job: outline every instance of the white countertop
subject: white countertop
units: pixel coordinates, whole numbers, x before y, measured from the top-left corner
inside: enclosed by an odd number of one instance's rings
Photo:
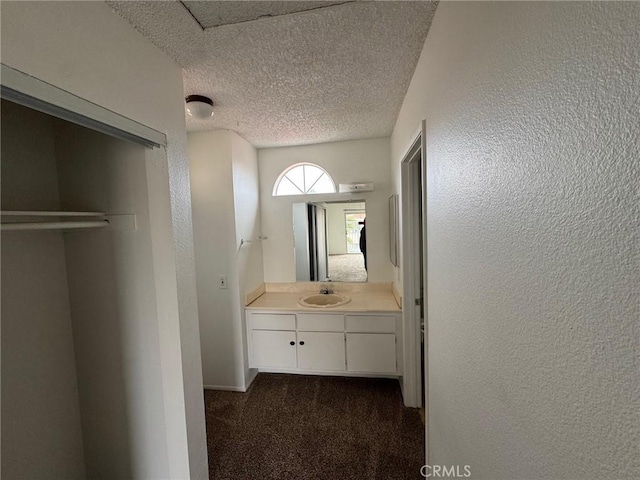
[[[380,285],[372,284],[369,289],[365,283],[356,288],[345,286],[341,287],[335,283],[330,287],[334,287],[335,293],[345,295],[351,298],[351,302],[335,307],[306,307],[298,304],[298,299],[307,295],[319,292],[320,284],[314,284],[312,289],[306,284],[298,284],[280,285],[268,284],[265,292],[245,307],[252,310],[306,311],[319,313],[326,312],[397,312],[401,311],[390,287],[382,289]]]

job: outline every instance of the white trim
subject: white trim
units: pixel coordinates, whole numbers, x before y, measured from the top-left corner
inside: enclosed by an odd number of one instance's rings
[[[422,297],[425,304],[427,279],[426,262],[426,159],[425,139],[426,135],[426,123],[423,119],[419,128],[414,135],[401,160],[401,203],[402,253],[401,257],[402,287],[403,291],[402,296],[404,350],[404,373],[403,380],[405,405],[411,407],[422,407],[422,393],[423,379],[421,373],[421,336],[420,325],[418,320],[420,307],[414,304],[419,295],[419,282],[420,270],[411,267],[415,264],[415,252],[421,247],[419,243],[420,233],[416,228],[416,202],[419,198],[422,205],[423,228],[422,235],[423,264],[422,269],[424,291]],[[420,155],[422,178],[420,178],[421,191],[416,190],[417,155]],[[427,309],[424,304],[425,323]]]
[[[232,386],[210,385],[205,385],[202,387],[206,390],[228,391],[241,392],[246,392],[246,388],[244,387]]]
[[[106,220],[100,220],[98,221],[83,221],[77,222],[73,221],[55,222],[21,222],[3,223],[1,226],[1,231],[26,231],[49,230],[89,229],[98,228],[105,228],[109,226],[109,222]]]
[[[357,378],[379,378],[400,379],[402,375],[394,374],[384,374],[366,373],[350,372],[345,370],[341,371],[310,370],[309,371],[297,369],[288,369],[266,368],[260,368],[257,370],[261,373],[281,373],[303,375],[326,376],[359,377]]]
[[[35,217],[91,217],[104,216],[107,214],[104,212],[91,212],[69,211],[1,211],[0,214],[2,216],[12,216]]]
[[[412,139],[408,142],[408,146],[405,149],[402,156],[400,158],[401,164],[404,163],[411,151],[413,150],[416,143],[421,136],[423,136],[423,132],[426,127],[426,120],[422,120],[420,126],[415,130],[413,135],[409,138]]]
[[[277,192],[280,183],[289,172],[296,168],[301,167],[308,166],[312,166],[319,169],[329,178],[332,183],[333,187],[333,192],[322,192],[316,194],[323,194],[337,193],[336,184],[331,175],[322,167],[316,164],[309,162],[298,162],[300,163],[293,164],[284,169],[277,178],[274,184],[272,191],[272,196],[276,197],[279,196],[296,196],[317,195],[314,193],[310,193],[307,191],[301,191],[301,193],[292,194],[284,195],[278,195]],[[312,186],[317,182],[322,175],[321,175]],[[301,188],[294,184],[299,190]],[[302,187],[306,189],[306,184]]]
[[[4,64],[0,64],[1,97],[22,105],[112,136],[150,147],[167,146],[166,135],[146,126],[70,93],[50,84],[12,68]]]

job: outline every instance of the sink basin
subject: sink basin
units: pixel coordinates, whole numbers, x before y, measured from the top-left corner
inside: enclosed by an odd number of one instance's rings
[[[313,294],[300,298],[298,301],[299,304],[306,307],[321,308],[331,308],[346,304],[351,300],[351,298],[343,295],[335,294]]]

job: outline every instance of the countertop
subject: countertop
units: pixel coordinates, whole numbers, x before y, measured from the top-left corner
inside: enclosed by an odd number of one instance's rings
[[[324,308],[306,307],[298,304],[298,299],[311,294],[318,293],[321,287],[319,283],[311,284],[266,284],[264,293],[245,307],[249,310],[256,310],[303,311],[320,313],[325,312],[393,312],[397,313],[401,311],[391,288],[389,284],[342,284],[334,283],[329,285],[335,293],[349,296],[352,300],[346,304],[335,307]]]

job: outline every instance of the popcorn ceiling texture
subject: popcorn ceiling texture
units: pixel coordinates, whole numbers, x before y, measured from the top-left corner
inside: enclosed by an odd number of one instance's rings
[[[215,104],[214,120],[200,121],[187,117],[188,131],[219,129],[232,129],[257,147],[294,145],[386,136],[390,135],[426,36],[436,6],[436,2],[356,2],[203,30],[180,2],[141,2],[114,1],[106,3],[184,68],[185,95],[200,94],[210,96]],[[212,15],[221,2],[205,2]]]
[[[441,2],[391,139],[393,160],[398,163],[421,119],[427,118],[428,208],[428,296],[430,464],[471,466],[472,479],[560,479],[640,479],[640,48],[640,4],[635,2]]]

